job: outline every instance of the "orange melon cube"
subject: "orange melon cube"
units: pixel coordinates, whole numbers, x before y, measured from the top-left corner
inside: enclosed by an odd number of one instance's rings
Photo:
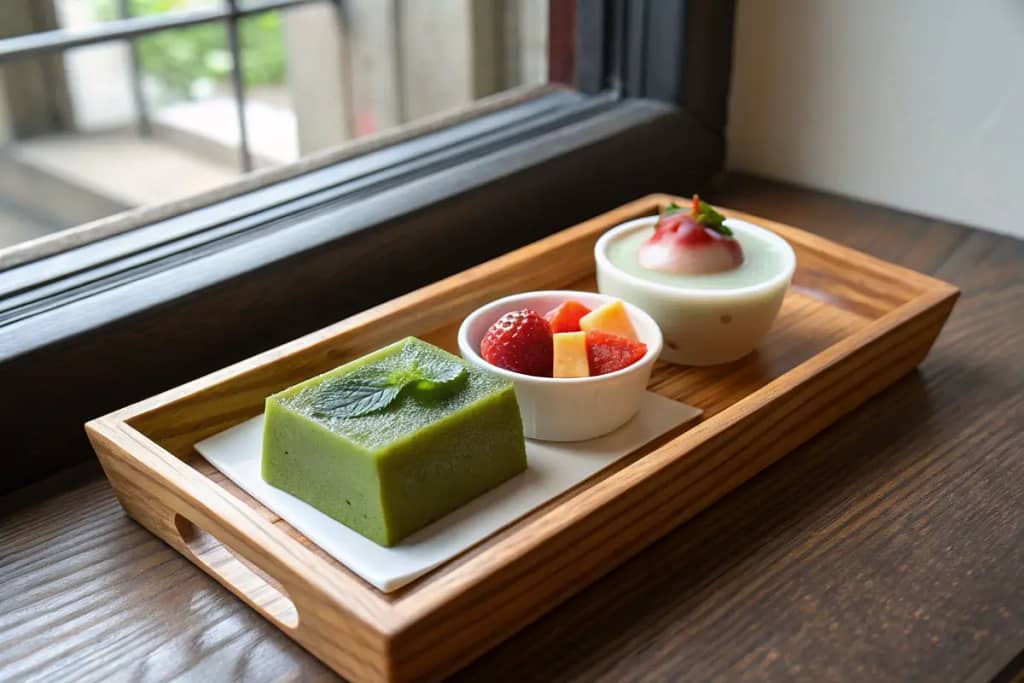
[[[590,375],[587,351],[586,332],[568,332],[553,334],[553,377],[560,378],[588,377]]]
[[[614,301],[598,308],[581,318],[579,322],[582,331],[599,331],[621,336],[636,341],[638,338],[627,311],[622,301]]]

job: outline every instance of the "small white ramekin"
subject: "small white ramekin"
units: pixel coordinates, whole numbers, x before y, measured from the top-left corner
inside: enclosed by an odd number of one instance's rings
[[[631,232],[655,226],[658,217],[646,217],[627,222],[613,228],[601,236],[594,247],[599,292],[635,305],[650,314],[658,323],[664,336],[663,360],[681,365],[704,366],[730,362],[750,354],[768,331],[777,316],[796,267],[796,257],[790,245],[775,233],[750,223],[731,218],[725,222],[737,235],[750,234],[769,241],[781,247],[785,256],[780,271],[767,280],[749,287],[715,290],[690,289],[652,282],[626,272],[612,263],[607,254],[609,246],[616,240]]]
[[[526,375],[499,368],[485,361],[479,354],[480,343],[487,331],[498,318],[509,311],[532,309],[542,314],[569,299],[577,300],[592,309],[613,301],[615,297],[588,292],[568,291],[539,291],[513,295],[499,299],[476,310],[462,321],[458,334],[458,343],[461,354],[468,362],[512,381],[522,417],[525,437],[551,441],[580,441],[604,435],[623,425],[637,413],[654,364],[662,350],[662,335],[656,322],[643,311],[626,302],[626,308],[640,341],[647,345],[647,352],[640,360],[628,367],[608,374],[582,378],[551,378]]]

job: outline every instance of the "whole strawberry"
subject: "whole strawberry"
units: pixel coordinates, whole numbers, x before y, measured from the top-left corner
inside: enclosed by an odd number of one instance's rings
[[[493,324],[484,337],[480,346],[481,356],[490,363],[501,368],[524,374],[552,377],[553,361],[553,348],[552,333],[549,323],[536,311],[524,309],[506,313]]]

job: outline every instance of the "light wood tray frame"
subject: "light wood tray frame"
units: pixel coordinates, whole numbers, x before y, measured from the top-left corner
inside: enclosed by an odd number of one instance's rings
[[[88,423],[87,432],[117,496],[130,515],[212,576],[341,675],[355,681],[433,681],[461,667],[708,506],[917,366],[925,357],[959,295],[955,287],[787,226],[728,210],[726,214],[761,224],[787,239],[797,253],[798,269],[775,326],[755,354],[733,364],[710,368],[683,368],[659,363],[651,379],[651,390],[705,409],[704,420],[645,447],[397,593],[384,595],[361,580],[212,468],[194,450],[192,444],[260,413],[266,396],[407,335],[417,335],[454,351],[457,325],[473,309],[500,296],[531,289],[594,289],[593,245],[613,225],[656,212],[676,197],[652,195],[242,362]]]

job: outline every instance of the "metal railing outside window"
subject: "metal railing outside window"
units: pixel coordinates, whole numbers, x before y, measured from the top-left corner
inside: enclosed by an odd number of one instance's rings
[[[253,157],[248,137],[246,121],[246,97],[238,22],[245,17],[271,11],[286,9],[315,2],[328,2],[340,7],[340,0],[251,0],[243,3],[238,0],[223,0],[219,7],[187,9],[146,16],[131,16],[131,0],[118,0],[119,19],[84,28],[51,30],[0,39],[0,64],[20,59],[55,53],[62,53],[73,48],[127,40],[132,46],[131,67],[131,82],[137,126],[141,135],[148,135],[151,131],[145,95],[143,91],[141,68],[134,42],[138,38],[159,32],[204,24],[221,23],[226,26],[228,47],[232,59],[231,72],[232,92],[238,120],[240,164],[245,172],[253,169]]]

